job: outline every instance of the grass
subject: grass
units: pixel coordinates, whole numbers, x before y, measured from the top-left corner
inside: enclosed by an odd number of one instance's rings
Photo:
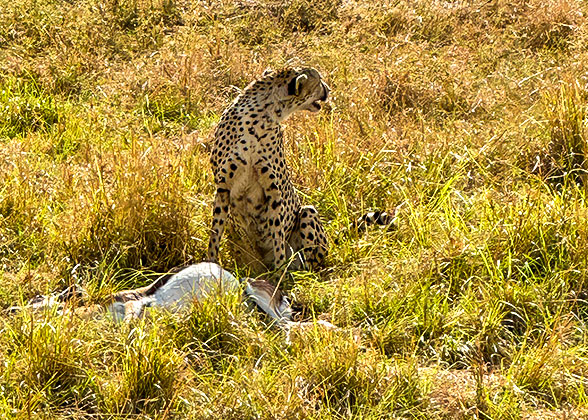
[[[151,318],[121,326],[49,314],[0,315],[0,418],[322,418],[511,419],[585,418],[588,413],[587,264],[588,256],[586,47],[588,43],[585,3],[570,0],[490,2],[366,1],[120,1],[0,0],[0,307],[5,308],[76,282],[82,284],[94,303],[116,290],[146,284],[154,273],[204,259],[214,191],[207,150],[221,112],[243,87],[269,67],[302,64],[318,67],[333,90],[330,102],[318,115],[297,114],[285,123],[287,157],[293,180],[304,202],[318,207],[332,242],[327,268],[317,273],[296,273],[283,284],[309,319],[325,319],[341,327],[341,331],[309,330],[287,337],[233,297],[197,304],[183,317],[154,311]],[[396,211],[396,228],[355,233],[348,229],[359,215],[376,208]],[[235,269],[227,242],[221,259],[227,268]]]

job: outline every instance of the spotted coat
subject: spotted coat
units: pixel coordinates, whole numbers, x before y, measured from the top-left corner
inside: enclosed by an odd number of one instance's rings
[[[327,99],[330,89],[315,69],[288,68],[278,72],[266,71],[261,78],[248,85],[223,114],[216,130],[211,162],[217,189],[216,193],[208,252],[208,261],[217,262],[220,243],[230,213],[232,222],[253,246],[255,258],[267,268],[279,268],[289,261],[296,268],[303,268],[307,263],[313,266],[321,264],[327,253],[327,239],[317,211],[311,206],[303,206],[290,180],[289,171],[285,161],[283,135],[280,123],[295,111],[302,110],[317,112],[321,107],[319,102]]]

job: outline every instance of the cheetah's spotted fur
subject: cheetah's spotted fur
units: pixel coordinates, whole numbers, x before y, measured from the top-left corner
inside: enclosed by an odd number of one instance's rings
[[[248,85],[229,107],[224,111],[216,131],[211,161],[217,188],[208,254],[208,261],[217,262],[220,242],[230,213],[234,225],[243,232],[249,243],[253,245],[257,260],[267,267],[282,267],[291,256],[296,255],[295,266],[302,269],[305,261],[313,267],[321,264],[326,255],[328,246],[326,235],[315,207],[302,205],[292,185],[285,160],[282,128],[279,123],[297,110],[320,111],[319,101],[326,101],[330,90],[315,68],[288,68],[278,72],[266,71],[261,78]]]

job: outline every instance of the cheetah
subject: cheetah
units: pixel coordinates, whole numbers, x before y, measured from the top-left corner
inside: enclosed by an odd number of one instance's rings
[[[328,99],[330,89],[315,68],[287,68],[280,71],[265,70],[261,79],[251,82],[224,112],[217,127],[210,160],[217,189],[214,203],[213,218],[207,256],[208,261],[217,262],[221,238],[227,224],[229,211],[233,227],[237,228],[253,249],[254,258],[266,268],[280,268],[289,261],[294,269],[319,267],[324,261],[328,247],[326,234],[316,209],[312,206],[303,206],[290,179],[288,168],[285,161],[283,133],[280,123],[297,111],[319,112],[322,103]]]
[[[217,127],[210,160],[217,189],[214,203],[213,218],[207,256],[208,261],[217,262],[220,243],[230,213],[233,229],[237,229],[238,241],[245,242],[249,268],[259,271],[271,268],[278,269],[288,262],[290,269],[318,268],[323,265],[328,249],[327,237],[317,211],[313,206],[303,206],[292,184],[285,160],[283,134],[280,123],[297,111],[319,112],[322,103],[328,99],[330,89],[315,68],[287,68],[277,72],[268,69],[259,80],[251,82],[224,112]],[[369,225],[392,226],[395,218],[386,212],[378,211],[361,216],[353,225],[359,232]]]

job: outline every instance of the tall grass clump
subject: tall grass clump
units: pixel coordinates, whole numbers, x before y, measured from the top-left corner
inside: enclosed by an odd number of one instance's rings
[[[6,78],[0,84],[0,140],[20,136],[39,131],[47,132],[54,125],[66,118],[61,111],[56,99],[40,87],[34,79],[28,81]]]
[[[546,109],[545,114],[547,121],[547,133],[549,137],[548,148],[553,168],[549,175],[551,179],[557,182],[562,182],[566,179],[577,182],[584,183],[587,169],[586,163],[588,148],[587,141],[585,93],[575,81],[571,83],[562,83],[558,88],[546,93],[544,99]]]
[[[11,398],[17,409],[41,413],[47,410],[62,409],[69,406],[88,407],[93,406],[93,380],[89,372],[87,349],[83,336],[77,326],[72,324],[71,320],[53,313],[44,314],[38,318],[26,313],[15,316],[11,321],[3,322],[4,345],[8,346],[9,358],[6,364],[7,370],[15,378],[19,378],[20,386],[11,390],[6,396]]]
[[[541,401],[545,401],[549,403],[561,404],[564,393],[562,388],[566,386],[565,381],[565,377],[558,364],[558,360],[561,354],[560,340],[565,339],[559,334],[555,333],[548,337],[544,336],[534,345],[523,345],[520,350],[516,355],[510,368],[513,375],[513,380],[518,388],[527,391],[530,398]]]
[[[568,47],[572,40],[574,33],[578,31],[578,26],[584,17],[581,12],[578,12],[576,0],[551,0],[549,1],[531,1],[525,4],[521,4],[522,8],[522,12],[520,16],[521,29],[521,40],[526,47],[536,49],[542,48],[555,49],[560,49]]]
[[[172,345],[164,326],[148,325],[143,319],[127,329],[124,345],[116,356],[114,365],[111,369],[110,376],[101,378],[98,394],[98,406],[110,412],[123,413],[127,415],[145,413],[154,413],[177,408],[172,406],[178,385],[181,381],[181,358]]]
[[[181,158],[164,149],[156,153],[148,146],[142,147],[133,140],[131,150],[122,152],[114,165],[110,161],[102,166],[95,161],[95,172],[82,188],[82,200],[72,201],[61,222],[65,232],[60,244],[72,260],[84,265],[100,265],[102,261],[117,262],[119,268],[148,268],[162,272],[189,259],[199,252],[192,246],[203,246],[192,240],[191,207],[178,185],[183,184],[183,171],[180,167]],[[69,223],[78,220],[79,226],[76,230],[69,229]]]
[[[337,19],[338,15],[338,10],[343,2],[339,0],[333,1],[329,1],[321,0],[317,1],[299,0],[295,0],[290,2],[284,2],[285,7],[278,11],[278,18],[280,23],[286,28],[293,31],[309,32],[312,31],[324,31],[329,23]]]
[[[291,375],[295,375],[295,379],[298,389],[318,404],[318,408],[334,414],[357,413],[363,411],[384,413],[394,409],[400,413],[407,412],[421,405],[422,386],[416,373],[405,367],[401,368],[388,365],[375,353],[370,351],[362,352],[358,340],[350,331],[346,333],[326,331],[318,327],[296,334],[292,338],[291,356],[294,360]]]
[[[254,325],[249,322],[246,309],[241,299],[241,293],[237,290],[225,290],[219,285],[218,289],[212,291],[206,296],[194,301],[191,310],[175,323],[175,342],[190,355],[190,359],[197,365],[222,369],[227,368],[239,358],[246,360],[250,357],[260,354],[261,338],[257,333]]]

